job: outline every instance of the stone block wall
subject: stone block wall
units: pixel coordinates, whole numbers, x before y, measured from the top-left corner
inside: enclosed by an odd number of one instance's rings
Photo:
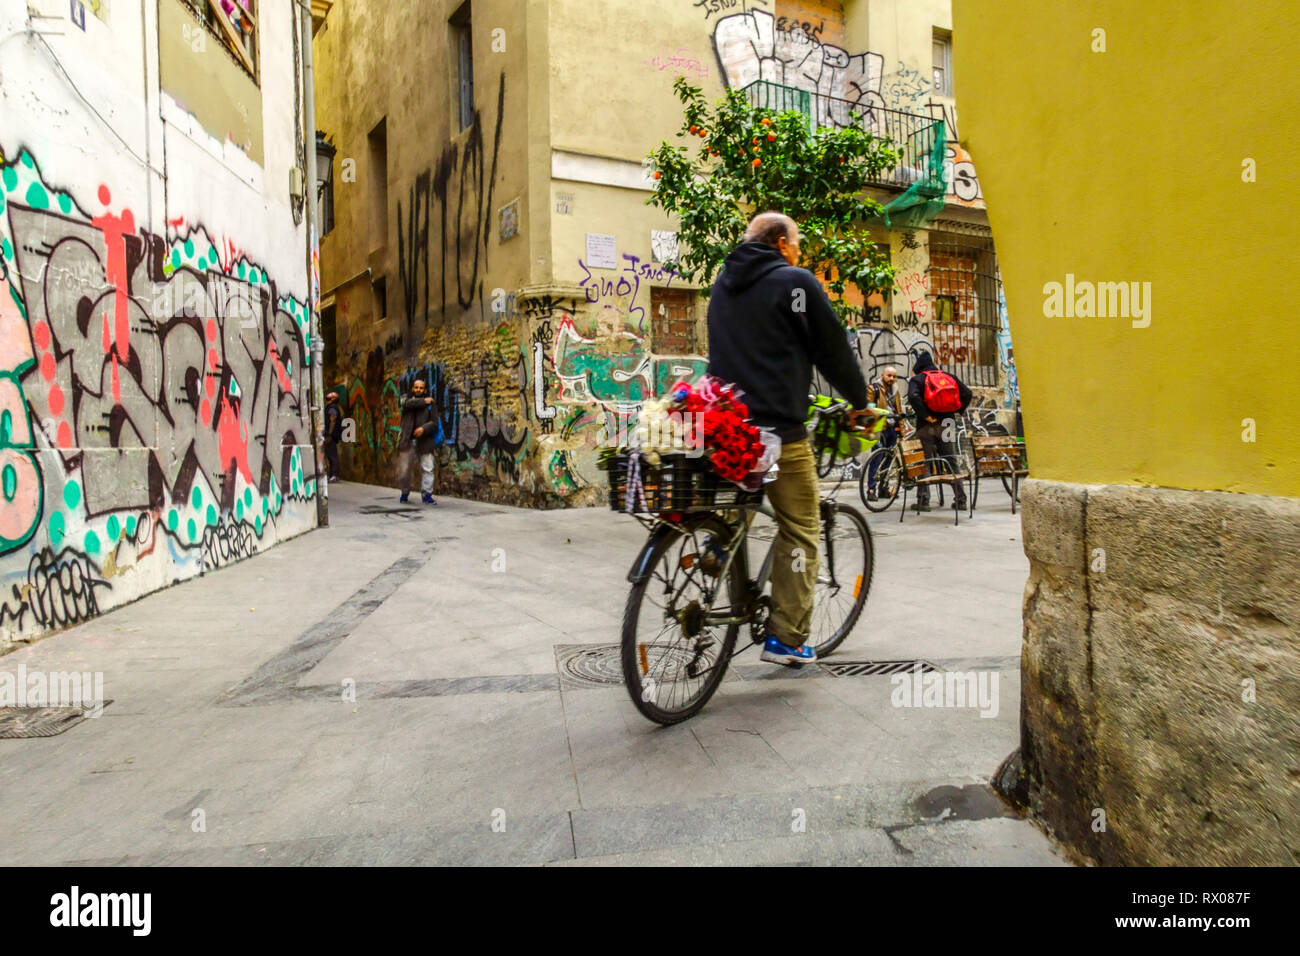
[[[1024,541],[1031,568],[1025,591],[1022,660],[1022,746],[1002,778],[1051,833],[1086,859],[1108,865],[1293,865],[1300,862],[1300,535],[1300,501],[1288,498],[1125,486],[1092,486],[1031,479],[1024,485]]]

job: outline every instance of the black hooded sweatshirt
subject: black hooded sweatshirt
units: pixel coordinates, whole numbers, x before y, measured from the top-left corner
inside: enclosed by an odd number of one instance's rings
[[[772,427],[784,443],[805,438],[813,366],[819,370],[835,390],[860,410],[868,405],[866,381],[848,342],[847,336],[817,279],[807,270],[789,265],[776,249],[758,242],[746,242],[737,247],[728,257],[712,291],[708,309],[709,373],[740,386],[755,425]]]
[[[908,401],[917,414],[917,426],[926,424],[927,416],[932,416],[939,421],[958,413],[948,412],[935,412],[930,410],[924,401],[925,379],[924,372],[938,370],[929,352],[921,352],[914,361],[913,374],[908,384]],[[954,374],[952,377],[957,381],[961,403],[961,411],[965,411],[972,399],[971,390]]]

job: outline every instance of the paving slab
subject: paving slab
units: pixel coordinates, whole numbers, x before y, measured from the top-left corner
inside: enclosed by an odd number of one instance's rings
[[[715,697],[692,721],[664,729],[641,718],[620,683],[583,682],[562,668],[563,648],[608,648],[618,642],[628,569],[646,534],[636,521],[598,509],[539,512],[448,498],[435,507],[399,508],[392,490],[344,482],[331,485],[331,524],[250,559],[171,588],[0,657],[0,667],[103,672],[105,712],[53,738],[0,741],[0,865],[80,863],[195,865],[493,864],[698,865],[1056,865],[1064,862],[1038,830],[1008,812],[986,786],[1000,762],[1018,743],[1020,602],[1028,566],[1004,495],[955,529],[946,515],[871,515],[877,567],[863,619],[833,660],[927,660],[946,668],[998,675],[998,712],[983,718],[977,709],[896,705],[890,676],[835,677],[825,667],[793,672],[760,663],[752,650],[738,657]]]

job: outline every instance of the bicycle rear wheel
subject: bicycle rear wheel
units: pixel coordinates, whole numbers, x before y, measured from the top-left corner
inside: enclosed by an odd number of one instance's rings
[[[720,519],[710,518],[693,528],[660,538],[648,559],[649,573],[631,588],[625,610],[621,647],[621,660],[625,684],[635,706],[648,719],[668,726],[695,715],[713,695],[724,676],[735,643],[739,624],[710,624],[710,616],[726,615],[743,603],[740,563],[733,561],[725,571],[725,581],[708,572],[708,547],[714,541],[727,541],[734,530]]]
[[[868,596],[874,568],[874,549],[870,530],[865,518],[853,507],[833,502],[823,502],[818,572],[810,634],[807,643],[814,648],[819,658],[832,652],[841,644],[858,621]]]

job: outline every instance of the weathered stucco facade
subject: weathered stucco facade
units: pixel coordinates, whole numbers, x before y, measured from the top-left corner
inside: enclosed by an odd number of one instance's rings
[[[1035,478],[1024,490],[1023,537],[1032,572],[1025,590],[1022,665],[1022,748],[1004,768],[1001,783],[1081,856],[1110,865],[1296,864],[1300,859],[1300,449],[1294,438],[1295,373],[1300,353],[1285,310],[1255,309],[1245,321],[1214,292],[1214,275],[1240,290],[1266,287],[1293,251],[1286,229],[1300,210],[1288,169],[1300,143],[1282,87],[1261,88],[1253,77],[1291,71],[1300,21],[1295,5],[1269,0],[1250,9],[1157,2],[1118,9],[1098,1],[1051,7],[1030,0],[957,0],[958,86],[1001,252]]]
[[[380,19],[352,0],[335,4],[316,40],[318,124],[338,150],[333,164],[334,228],[321,240],[328,383],[337,389],[356,428],[343,450],[345,478],[395,483],[398,396],[417,374],[429,380],[441,403],[445,437],[438,487],[461,494],[546,507],[599,501],[603,478],[594,466],[605,423],[706,366],[703,300],[660,265],[675,225],[662,211],[644,205],[653,184],[642,166],[648,151],[680,128],[681,108],[670,87],[678,74],[698,82],[711,100],[760,78],[870,106],[956,122],[953,98],[935,96],[930,79],[933,36],[950,28],[948,4],[855,0],[726,4],[487,0],[427,3],[394,0]],[[865,303],[855,341],[867,374],[893,362],[906,373],[917,349],[931,348],[941,362],[977,373],[981,402],[1014,422],[1015,376],[983,205],[970,157],[951,143],[949,202],[939,222],[912,231],[879,229],[898,270],[898,288],[890,299]],[[469,13],[474,121],[461,130],[458,27]],[[951,321],[940,321],[938,306],[945,297],[958,303]]]
[[[290,194],[291,170],[303,168],[295,133],[302,123],[295,18],[288,0],[267,0],[262,6],[250,73],[182,0],[82,5],[50,1],[0,5],[0,472],[0,646],[78,622],[159,588],[239,559],[315,526],[315,477],[310,423],[306,231]]]

